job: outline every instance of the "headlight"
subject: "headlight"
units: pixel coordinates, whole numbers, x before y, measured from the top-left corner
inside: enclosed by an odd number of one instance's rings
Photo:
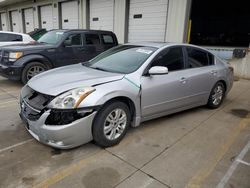
[[[23,52],[10,52],[9,55],[9,61],[14,61],[21,57],[23,54]]]
[[[62,94],[51,101],[48,106],[49,108],[58,109],[71,109],[78,108],[78,107],[83,100],[90,94],[95,91],[95,88],[91,87],[85,87],[83,88],[79,88],[73,89],[69,91]]]

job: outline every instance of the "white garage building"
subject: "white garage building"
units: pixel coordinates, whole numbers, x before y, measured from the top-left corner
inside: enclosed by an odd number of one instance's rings
[[[211,0],[207,1],[195,0],[0,0],[0,30],[7,30],[27,33],[37,28],[44,28],[48,30],[55,29],[87,29],[108,30],[112,31],[117,35],[119,43],[143,41],[174,42],[188,42],[195,44],[206,46],[248,47],[250,42],[250,0],[239,0],[236,4],[234,1],[220,0]]]
[[[120,43],[128,42],[147,41],[158,41],[162,42],[167,41],[171,41],[182,42],[186,40],[188,19],[186,19],[190,9],[191,0],[4,0],[0,2],[0,29],[5,30],[28,33],[36,28],[44,28],[48,30],[55,29],[94,29],[109,30],[115,32]]]

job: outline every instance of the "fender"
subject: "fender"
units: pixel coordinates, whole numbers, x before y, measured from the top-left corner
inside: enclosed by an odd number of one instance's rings
[[[17,60],[14,64],[15,66],[22,67],[26,66],[29,62],[33,61],[37,61],[45,64],[48,68],[52,68],[53,66],[53,65],[48,58],[42,55],[38,54],[28,54],[30,55],[26,55]]]

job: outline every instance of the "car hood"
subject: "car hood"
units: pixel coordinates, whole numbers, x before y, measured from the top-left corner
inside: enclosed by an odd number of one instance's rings
[[[7,46],[3,46],[2,48],[3,50],[16,51],[22,51],[35,50],[48,49],[53,48],[56,46],[49,44],[44,44],[36,42],[28,42],[30,43],[26,43],[12,44],[8,44]]]
[[[89,86],[93,86],[103,84],[109,82],[118,80],[123,78],[124,76],[123,74],[113,73],[98,70],[86,67],[81,64],[75,64],[77,65],[72,65],[54,69],[40,74],[31,79],[28,83],[28,86],[38,92],[52,96],[56,96],[62,93],[71,89],[80,87]]]

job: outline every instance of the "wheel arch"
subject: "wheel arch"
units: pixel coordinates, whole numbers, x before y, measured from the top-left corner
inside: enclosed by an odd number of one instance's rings
[[[218,80],[217,83],[220,82],[223,84],[225,91],[226,93],[227,89],[227,84],[225,80],[221,79],[222,80]]]
[[[103,106],[103,107],[113,102],[117,101],[125,103],[128,107],[131,113],[131,119],[133,120],[134,115],[135,117],[136,112],[136,108],[134,103],[129,97],[123,96],[117,96],[112,98],[111,98],[104,103]]]

